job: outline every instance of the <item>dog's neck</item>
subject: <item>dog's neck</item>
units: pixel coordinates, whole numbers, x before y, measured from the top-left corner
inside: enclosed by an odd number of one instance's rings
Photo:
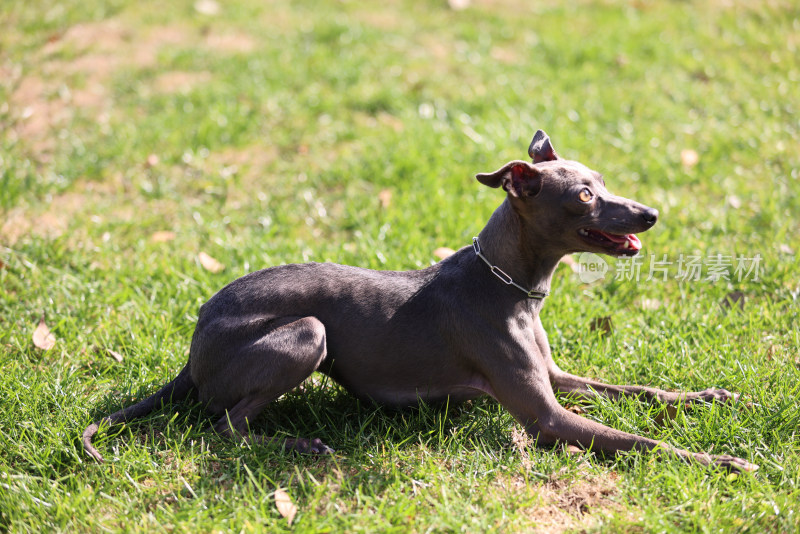
[[[563,254],[549,252],[540,240],[527,234],[522,221],[511,205],[507,198],[495,211],[479,235],[480,246],[483,253],[491,263],[501,269],[520,285],[545,292],[549,291],[553,274]]]

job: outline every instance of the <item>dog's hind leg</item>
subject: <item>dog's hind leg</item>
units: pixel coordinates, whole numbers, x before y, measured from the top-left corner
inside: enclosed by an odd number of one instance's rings
[[[207,387],[200,386],[202,400],[208,400],[211,408],[222,415],[214,427],[217,432],[232,437],[243,437],[255,442],[269,443],[274,442],[301,452],[328,453],[333,451],[318,439],[283,439],[253,434],[249,432],[249,425],[268,404],[299,385],[320,366],[327,353],[324,325],[315,317],[288,317],[275,320],[279,326],[274,327],[260,337],[236,348],[226,364],[217,371]]]
[[[333,453],[334,451],[319,439],[297,438],[281,438],[256,434],[248,431],[248,422],[256,417],[268,403],[254,396],[243,399],[224,415],[215,425],[215,429],[222,434],[234,438],[239,437],[252,442],[265,444],[276,443],[287,449],[292,449],[302,453],[323,454]]]

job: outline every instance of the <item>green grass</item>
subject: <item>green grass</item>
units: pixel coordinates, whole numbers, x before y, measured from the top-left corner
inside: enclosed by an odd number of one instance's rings
[[[249,531],[356,532],[499,531],[788,532],[800,530],[800,494],[799,225],[800,8],[790,2],[743,3],[479,2],[455,12],[444,2],[221,2],[218,15],[200,14],[193,2],[53,1],[7,1],[0,10],[0,451],[0,531]],[[154,391],[182,368],[199,306],[228,281],[263,266],[300,261],[333,261],[383,269],[412,269],[430,265],[436,248],[466,246],[501,200],[500,193],[480,186],[472,177],[523,156],[535,129],[546,129],[560,154],[602,171],[610,190],[660,209],[659,225],[643,236],[646,256],[761,256],[760,279],[680,282],[673,262],[667,281],[604,280],[587,287],[565,266],[560,267],[542,318],[558,363],[568,371],[616,382],[695,391],[712,385],[742,392],[749,404],[684,408],[661,424],[663,407],[633,401],[588,403],[584,415],[619,429],[651,436],[685,448],[741,456],[762,466],[755,475],[739,476],[637,454],[609,457],[538,448],[511,438],[519,428],[503,409],[489,400],[396,413],[360,403],[331,382],[318,380],[272,404],[254,425],[269,432],[320,438],[338,451],[332,458],[305,457],[220,439],[200,406],[181,405],[98,435],[95,442],[110,462],[99,466],[85,456],[77,438],[89,422]],[[58,340],[49,352],[35,348],[31,336],[42,314]],[[300,509],[291,527],[279,514],[272,495],[280,486]],[[227,267],[211,274],[196,259],[204,251]],[[611,316],[611,335],[591,330],[592,320]],[[719,305],[734,290],[745,295],[743,308]],[[682,165],[681,151],[697,152],[697,165]],[[125,356],[117,364],[108,348]]]

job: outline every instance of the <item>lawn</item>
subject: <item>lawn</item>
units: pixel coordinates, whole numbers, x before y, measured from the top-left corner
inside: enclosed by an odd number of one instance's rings
[[[632,2],[414,1],[244,1],[7,0],[0,11],[0,530],[16,532],[453,532],[712,532],[790,532],[800,530],[800,259],[800,51],[800,6],[791,1]],[[676,413],[638,401],[561,402],[592,420],[689,449],[740,456],[761,466],[757,473],[737,475],[639,453],[608,456],[561,447],[537,448],[504,409],[490,399],[397,412],[360,402],[320,375],[271,405],[253,426],[268,433],[320,438],[338,451],[331,457],[300,456],[272,447],[231,442],[216,435],[202,406],[179,404],[127,425],[101,430],[94,441],[108,462],[98,465],[81,450],[79,435],[89,423],[157,390],[184,366],[199,306],[226,283],[253,270],[281,263],[329,261],[390,270],[418,269],[438,261],[436,249],[467,246],[503,198],[501,192],[481,186],[473,176],[524,156],[535,129],[546,129],[559,153],[601,171],[610,190],[660,209],[660,222],[644,235],[639,264],[603,258],[604,277],[591,281],[578,255],[560,265],[542,316],[556,360],[564,370],[609,381],[691,391],[717,386],[743,393],[739,403],[680,406]]]

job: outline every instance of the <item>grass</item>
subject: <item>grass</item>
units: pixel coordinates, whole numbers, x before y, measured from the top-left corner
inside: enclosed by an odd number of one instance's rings
[[[245,531],[361,532],[496,531],[788,532],[800,530],[800,447],[797,217],[800,212],[798,7],[790,2],[738,3],[478,2],[459,12],[442,2],[238,2],[206,15],[211,2],[7,1],[0,10],[0,359],[0,529],[11,531]],[[714,385],[744,393],[747,403],[681,408],[673,419],[644,403],[596,401],[583,406],[585,417],[687,448],[741,456],[762,466],[754,476],[737,476],[637,454],[607,457],[534,447],[503,408],[488,400],[395,413],[358,402],[333,383],[316,379],[270,406],[254,424],[271,432],[321,438],[339,452],[330,458],[300,457],[269,448],[231,443],[216,436],[202,408],[183,404],[98,435],[96,444],[110,462],[97,466],[82,451],[77,437],[89,422],[154,391],[182,368],[199,305],[230,280],[263,266],[298,261],[334,261],[381,269],[415,269],[434,262],[433,249],[466,246],[501,200],[498,192],[481,187],[472,176],[522,156],[535,128],[547,129],[559,153],[603,171],[610,190],[660,208],[661,222],[644,236],[644,270],[665,254],[670,262],[667,280],[616,280],[611,276],[587,286],[566,266],[560,267],[543,318],[557,362],[571,373],[690,391]],[[760,259],[758,280],[725,267],[729,280],[679,281],[677,258],[699,257],[706,268],[714,255]],[[47,352],[35,347],[31,337],[42,314],[57,340]],[[275,489],[286,489],[299,511],[291,525],[276,511]],[[224,270],[212,273],[199,263],[200,251],[222,262]],[[606,316],[613,320],[610,334],[590,326]],[[734,291],[744,295],[743,305],[720,305]]]

